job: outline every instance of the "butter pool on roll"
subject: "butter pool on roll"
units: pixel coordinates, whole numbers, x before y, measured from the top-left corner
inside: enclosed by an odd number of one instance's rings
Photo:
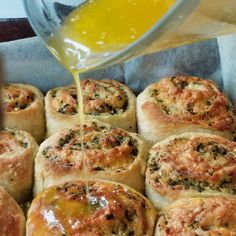
[[[88,165],[88,177],[105,179],[120,182],[128,185],[141,192],[144,192],[144,179],[146,164],[146,160],[148,152],[148,146],[146,142],[142,140],[138,134],[129,132],[124,130],[99,121],[94,120],[92,121],[86,121],[83,127],[84,131],[84,156]],[[82,157],[81,144],[80,125],[76,125],[71,128],[65,129],[58,132],[46,139],[40,146],[35,161],[35,180],[34,193],[35,195],[44,189],[50,186],[68,181],[82,179],[84,178],[83,162]]]
[[[85,188],[85,181],[78,181],[68,182],[63,184],[50,187],[41,192],[33,201],[28,213],[28,217],[26,227],[26,236],[57,235],[68,235],[72,236],[79,235],[83,236],[102,235],[106,236],[115,235],[121,236],[125,235],[146,236],[152,236],[154,230],[156,219],[156,211],[152,204],[142,195],[129,187],[118,183],[96,179],[88,181],[89,191],[89,198],[87,198]]]
[[[86,119],[97,119],[132,132],[136,132],[136,112],[135,110],[136,98],[132,91],[126,86],[114,80],[100,80],[86,79],[81,82],[81,85],[83,93],[84,113]],[[77,95],[76,86],[73,84],[66,87],[60,87],[52,89],[47,93],[45,100],[47,127],[47,137],[58,131],[64,128],[67,128],[79,123],[79,116],[77,110]]]
[[[184,133],[184,134],[172,136],[154,145],[150,151],[147,167],[146,176],[146,193],[148,197],[158,209],[163,208],[180,198],[192,197],[201,196],[199,197],[218,196],[231,196],[236,197],[236,142],[230,141],[220,136],[210,134],[198,133]]]
[[[201,132],[210,133],[222,136],[229,139],[233,139],[233,135],[236,125],[236,120],[235,111],[229,99],[221,92],[213,81],[201,79],[197,77],[183,76],[176,76],[172,77],[165,77],[158,82],[150,85],[137,97],[137,121],[139,133],[150,143],[154,144],[166,138],[171,135],[175,135],[186,132]]]

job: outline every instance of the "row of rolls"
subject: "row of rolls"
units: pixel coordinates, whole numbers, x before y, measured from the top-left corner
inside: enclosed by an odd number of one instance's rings
[[[2,87],[4,128],[0,133],[0,235],[18,236],[25,235],[68,235],[128,235],[166,236],[175,235],[236,235],[236,114],[231,102],[212,81],[190,76],[166,77],[148,87],[136,97],[128,87],[116,81],[87,79],[81,82],[83,93],[85,121],[83,126],[84,140],[82,151],[79,120],[77,109],[77,94],[75,85],[51,89],[45,96],[33,85],[11,84]],[[32,198],[33,193],[33,200],[28,211],[26,220],[22,211],[18,205]],[[87,196],[82,155],[86,158],[89,196]]]

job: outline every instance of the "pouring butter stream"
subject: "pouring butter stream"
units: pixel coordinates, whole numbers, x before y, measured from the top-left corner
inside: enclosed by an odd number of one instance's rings
[[[88,164],[84,155],[84,139],[83,126],[84,122],[83,101],[82,90],[80,84],[79,74],[93,68],[109,55],[122,49],[128,46],[140,37],[150,28],[172,7],[176,0],[124,0],[120,1],[102,0],[89,0],[73,10],[64,20],[60,28],[49,37],[46,43],[48,48],[54,55],[67,69],[73,75],[77,88],[78,109],[80,128],[83,169],[86,186],[86,196],[90,202],[87,176],[88,168]]]

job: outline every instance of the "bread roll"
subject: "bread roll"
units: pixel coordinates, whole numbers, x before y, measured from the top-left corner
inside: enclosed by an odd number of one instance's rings
[[[139,132],[146,140],[152,144],[158,142],[171,135],[187,132],[204,132],[219,135],[231,139],[236,126],[234,110],[230,102],[211,80],[204,80],[196,77],[178,76],[173,77],[167,77],[160,80],[160,81],[149,86],[137,97],[137,120]]]
[[[152,236],[154,230],[156,214],[155,209],[147,199],[134,190],[124,185],[108,181],[94,180],[88,181],[89,191],[89,198],[86,197],[85,186],[85,181],[70,182],[48,188],[39,194],[33,201],[29,210],[27,222],[26,226],[27,236],[48,235],[67,235],[74,236],[76,235],[85,236],[104,235],[102,236],[119,235]]]
[[[129,88],[122,84],[113,80],[102,80],[100,81],[88,79],[81,82],[81,86],[83,91],[84,107],[85,119],[98,119],[102,121],[124,129],[129,131],[136,132],[136,121],[135,106],[136,100],[135,96]],[[77,111],[77,93],[75,85],[73,84],[67,87],[61,87],[50,90],[47,94],[45,100],[46,108],[47,130],[47,137],[62,129],[70,127],[75,124],[79,124],[79,117]]]
[[[4,127],[15,128],[29,132],[36,140],[39,144],[44,138],[45,132],[45,125],[44,102],[44,98],[41,92],[35,87],[31,85],[25,84],[10,84],[2,87],[3,102]]]
[[[192,133],[186,133],[178,136],[172,136],[158,143],[150,150],[150,154],[147,166],[146,177],[146,192],[148,197],[154,204],[158,208],[163,208],[179,198],[197,196],[236,195],[236,143],[215,135],[210,134]]]
[[[21,209],[10,195],[1,187],[0,188],[0,235],[3,236],[24,236],[25,230],[25,218],[23,213]]]
[[[157,223],[155,231],[155,236],[171,236],[169,235],[178,236],[182,236],[199,235],[203,236],[207,235],[216,236],[236,236],[236,198],[216,197],[211,197],[209,198],[184,198],[179,200],[175,202],[170,206],[164,209]]]
[[[88,167],[88,176],[92,178],[97,178],[106,179],[123,183],[132,187],[139,191],[144,191],[144,179],[148,146],[137,134],[126,131],[101,122],[93,120],[94,121],[87,121],[84,126],[84,154]],[[34,193],[36,194],[50,186],[68,181],[84,178],[83,164],[81,146],[80,126],[75,126],[71,128],[63,130],[51,136],[41,144],[35,162],[35,180]]]
[[[8,129],[0,131],[0,185],[8,191],[13,197],[17,202],[22,202],[26,201],[30,197],[33,184],[33,168],[34,158],[36,154],[37,150],[37,144],[33,137],[28,133],[24,131],[20,131],[12,129]]]

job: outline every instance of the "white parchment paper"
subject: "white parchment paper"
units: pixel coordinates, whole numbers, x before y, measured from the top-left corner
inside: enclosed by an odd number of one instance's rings
[[[222,73],[224,80],[224,88],[227,93],[227,94],[235,106],[236,106],[236,34],[233,35],[218,37],[218,42],[220,51],[220,55],[222,67]]]

